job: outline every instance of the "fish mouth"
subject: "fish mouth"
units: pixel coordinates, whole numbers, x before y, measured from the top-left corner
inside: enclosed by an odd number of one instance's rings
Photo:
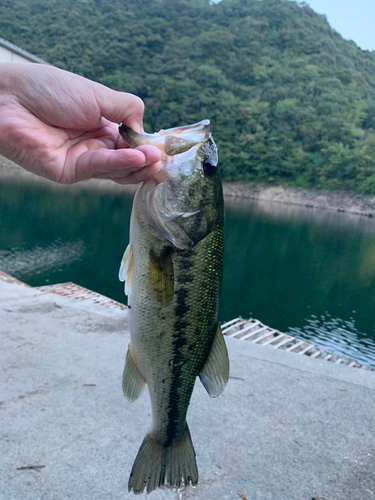
[[[168,156],[173,156],[189,149],[195,145],[205,142],[211,136],[210,131],[210,121],[206,119],[197,123],[190,125],[161,130],[157,133],[151,134],[139,134],[123,124],[119,124],[119,132],[128,147],[133,148],[143,145],[152,145],[161,150],[161,152]]]
[[[217,163],[217,149],[210,132],[210,121],[206,119],[191,125],[183,126],[160,130],[157,134],[139,134],[121,123],[119,127],[119,132],[128,147],[135,148],[141,145],[151,145],[158,148],[161,152],[162,167],[160,171],[151,176],[158,183],[165,181],[168,177],[167,170],[182,162],[193,161],[198,157],[202,156],[199,152],[205,144],[211,143],[210,150],[214,157],[213,161]],[[207,153],[201,160],[209,159]]]
[[[210,134],[210,121],[206,119],[191,125],[184,126],[161,130],[156,134],[161,137],[163,136],[179,138],[189,143],[190,142],[194,144],[205,142],[209,138]]]

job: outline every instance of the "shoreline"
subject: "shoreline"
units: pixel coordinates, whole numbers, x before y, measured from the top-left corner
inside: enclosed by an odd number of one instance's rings
[[[375,217],[375,196],[369,197],[347,192],[333,192],[325,190],[311,191],[287,187],[276,186],[272,187],[263,185],[251,186],[241,183],[233,183],[223,182],[224,196],[229,199],[244,199],[265,202],[269,202],[300,206],[310,208],[341,212],[369,217]],[[120,185],[108,180],[93,179],[68,186],[56,184],[27,171],[0,155],[0,181],[14,183],[33,183],[44,184],[55,189],[69,189],[73,191],[90,190],[104,192],[119,192],[134,193],[138,185]]]
[[[375,196],[368,197],[359,195],[355,193],[343,192],[333,192],[326,190],[309,191],[290,187],[275,186],[271,187],[260,184],[254,187],[238,183],[224,183],[224,194],[229,199],[250,199],[256,201],[278,203],[287,205],[302,206],[307,208],[327,210],[332,211],[365,216],[370,218],[375,216]]]

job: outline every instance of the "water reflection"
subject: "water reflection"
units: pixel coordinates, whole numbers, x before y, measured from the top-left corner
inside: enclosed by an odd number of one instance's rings
[[[356,328],[355,333],[362,339],[366,338],[375,339],[375,222],[370,218],[339,213],[273,203],[247,201],[243,203],[228,201],[227,205],[226,230],[226,247],[222,312],[223,318],[230,318],[230,308],[235,307],[237,312],[244,317],[252,316],[284,332],[296,327],[310,334],[309,339],[317,344],[335,336],[335,330],[328,325],[326,332],[306,322],[306,318],[325,316],[327,310],[332,317],[341,318],[349,329],[351,317],[355,316]]]
[[[33,249],[20,251],[16,249],[8,250],[0,250],[0,269],[5,272],[12,275],[23,276],[24,281],[29,279],[38,274],[48,275],[59,267],[59,271],[82,259],[85,253],[85,246],[82,241],[64,242],[57,240],[51,244],[44,247],[37,245]]]
[[[240,213],[247,214],[251,212],[258,215],[277,222],[290,222],[295,221],[325,228],[334,227],[336,231],[342,231],[375,237],[375,221],[373,218],[349,213],[332,211],[295,205],[289,205],[281,203],[244,199],[228,198],[226,201],[226,210],[233,211]]]
[[[132,194],[118,190],[107,193],[79,189],[75,186],[69,187],[50,184],[9,184],[5,185],[0,183],[0,248],[2,260],[0,268],[33,286],[72,281],[124,303],[123,285],[117,280],[118,268],[128,239]]]
[[[327,313],[318,318],[314,315],[307,319],[305,325],[300,327],[289,328],[287,333],[310,342],[314,342],[318,340],[319,346],[329,352],[335,353],[357,361],[363,364],[375,367],[375,360],[374,356],[375,350],[375,341],[370,338],[366,338],[366,334],[359,332],[354,319],[346,321],[339,318],[333,318]]]

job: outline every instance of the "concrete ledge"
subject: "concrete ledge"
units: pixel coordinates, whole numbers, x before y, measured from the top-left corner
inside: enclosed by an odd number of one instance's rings
[[[304,371],[312,374],[331,378],[353,384],[363,386],[375,391],[375,373],[366,371],[361,369],[351,368],[346,366],[333,364],[326,361],[303,356],[299,356],[294,353],[275,349],[271,347],[254,344],[245,342],[241,342],[235,339],[228,338],[227,341],[228,348],[234,353],[271,363],[278,364],[298,370]],[[246,345],[244,348],[242,344]]]

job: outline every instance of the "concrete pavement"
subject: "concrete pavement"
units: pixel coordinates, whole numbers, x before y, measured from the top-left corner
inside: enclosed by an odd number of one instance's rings
[[[121,394],[121,376],[128,341],[126,312],[39,291],[19,284],[0,282],[0,500],[119,500],[134,498],[127,490],[128,477],[136,454],[151,421],[147,390],[135,404],[129,404]],[[252,500],[364,500],[375,499],[375,374],[233,339],[227,339],[231,363],[231,378],[227,388],[219,398],[211,400],[198,380],[189,410],[188,420],[196,452],[200,478],[199,485],[182,492],[161,489],[149,495],[149,499]]]

